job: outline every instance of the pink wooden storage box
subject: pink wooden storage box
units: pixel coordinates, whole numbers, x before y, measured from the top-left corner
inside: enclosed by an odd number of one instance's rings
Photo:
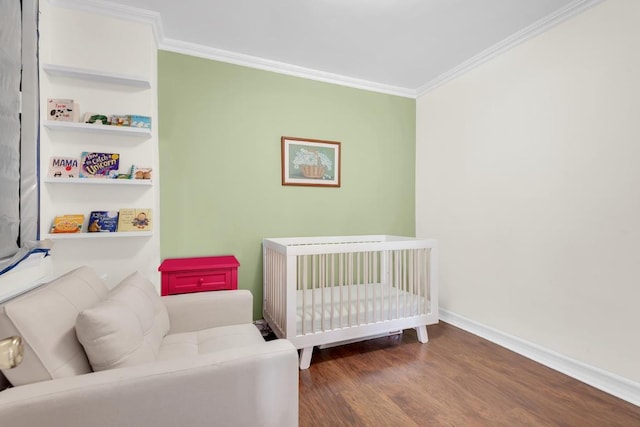
[[[233,255],[219,256],[167,259],[162,262],[158,269],[161,273],[161,296],[195,292],[200,292],[237,289],[237,271],[240,264]]]

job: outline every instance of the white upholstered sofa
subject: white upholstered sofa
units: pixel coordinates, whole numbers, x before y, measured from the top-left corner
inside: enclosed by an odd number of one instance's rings
[[[160,297],[150,282],[137,273],[126,278],[112,290],[88,267],[81,267],[49,283],[5,303],[0,308],[0,338],[19,334],[24,339],[25,353],[22,365],[2,372],[13,386],[0,392],[0,425],[21,426],[296,426],[298,421],[298,381],[297,352],[287,340],[265,341],[252,322],[252,297],[249,291],[225,291]]]

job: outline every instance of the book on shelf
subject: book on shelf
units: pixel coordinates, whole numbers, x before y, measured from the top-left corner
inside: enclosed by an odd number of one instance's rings
[[[128,114],[126,115],[111,115],[108,120],[110,125],[117,126],[132,127],[144,129],[151,129],[151,117],[139,115]]]
[[[49,164],[49,168],[47,176],[54,178],[75,178],[79,177],[79,159],[72,157],[65,157],[51,156]]]
[[[82,232],[82,228],[84,223],[84,214],[68,214],[66,215],[56,216],[53,221],[50,233],[78,233]]]
[[[83,122],[88,124],[105,125],[110,125],[110,122],[108,117],[104,114],[89,112],[85,112],[83,116]]]
[[[47,101],[47,107],[48,113],[47,118],[52,121],[75,122],[79,121],[79,105],[72,99],[49,98]]]
[[[88,224],[88,232],[116,232],[118,227],[118,217],[119,215],[117,211],[92,211],[90,214]]]
[[[146,129],[150,129],[151,127],[151,117],[147,116],[135,115],[130,115],[130,126],[133,127]]]
[[[120,208],[118,220],[118,232],[135,231],[151,231],[153,226],[152,219],[152,210],[148,208],[126,208],[121,210]]]
[[[81,158],[80,173],[80,177],[91,178],[113,178],[117,177],[119,166],[120,155],[116,153],[83,152]]]
[[[127,115],[111,115],[109,119],[111,125],[116,126],[120,126],[129,127],[131,124],[131,116]]]
[[[132,165],[130,178],[133,179],[145,179],[150,180],[151,178],[152,168],[139,167],[134,165]]]

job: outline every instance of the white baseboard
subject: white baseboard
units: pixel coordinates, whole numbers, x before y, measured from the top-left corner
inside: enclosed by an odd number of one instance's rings
[[[640,407],[640,383],[635,382],[617,375],[567,357],[553,351],[469,319],[447,310],[440,308],[439,311],[441,320],[452,325],[504,347],[539,363],[633,404]]]

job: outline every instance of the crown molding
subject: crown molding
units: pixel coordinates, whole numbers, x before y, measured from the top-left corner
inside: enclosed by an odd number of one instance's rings
[[[55,6],[86,11],[113,17],[147,24],[151,26],[159,49],[278,73],[303,78],[365,90],[415,99],[477,67],[495,57],[604,1],[605,0],[575,0],[564,7],[506,38],[416,89],[388,85],[298,66],[281,62],[168,38],[164,36],[160,13],[113,3],[103,0],[47,0]]]
[[[159,49],[233,64],[292,76],[370,91],[410,98],[416,98],[416,90],[383,84],[303,67],[259,57],[237,53],[173,39],[164,39],[159,45]]]
[[[101,0],[48,0],[50,4],[59,7],[84,11],[125,20],[151,25],[157,47],[164,38],[161,15],[157,12],[147,10],[113,3]]]
[[[456,78],[462,75],[495,57],[536,36],[569,19],[604,1],[605,0],[575,0],[564,7],[517,32],[467,60],[416,89],[417,98],[442,85],[447,82]]]
[[[539,363],[635,405],[640,405],[640,383],[631,380],[571,358],[544,347],[480,323],[440,307],[439,314],[441,320],[477,336],[481,337]]]

